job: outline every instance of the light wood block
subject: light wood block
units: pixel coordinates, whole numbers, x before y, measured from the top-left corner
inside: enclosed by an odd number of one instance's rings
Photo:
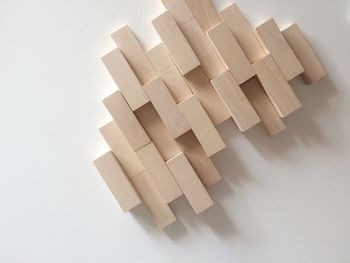
[[[225,63],[228,70],[230,70],[236,81],[240,84],[244,83],[251,78],[255,76],[255,73],[250,62],[237,41],[233,35],[230,29],[224,21],[209,30],[207,33],[209,38],[216,49],[221,58]]]
[[[186,2],[192,13],[194,15],[204,32],[208,31],[210,28],[221,22],[221,20],[217,13],[216,9],[215,8],[210,0],[186,0]]]
[[[143,89],[139,81],[120,50],[116,49],[102,57],[102,60],[118,87],[121,90],[132,110],[136,110],[144,105],[150,101]]]
[[[178,25],[176,23],[174,19],[169,12],[166,12],[161,15],[153,20],[152,23],[158,34],[168,49],[172,57],[180,71],[184,75],[196,68],[201,64],[187,41]]]
[[[220,135],[211,121],[208,115],[195,95],[177,105],[187,120],[194,133],[198,139],[207,155],[212,156],[226,147]]]
[[[312,84],[318,81],[326,76],[327,74],[325,69],[311,46],[311,45],[303,33],[297,25],[293,24],[282,32],[285,38],[291,47],[297,57],[301,63],[305,70],[302,75],[304,79],[306,84]]]
[[[185,0],[162,0],[163,5],[165,6],[167,10],[171,13],[178,25],[181,25],[185,23],[194,17],[187,4]]]
[[[151,101],[165,125],[167,127],[174,138],[177,138],[191,129],[185,118],[182,114],[178,108],[176,103],[163,81],[159,78],[145,85],[144,88]]]
[[[141,200],[138,195],[125,173],[119,164],[118,161],[112,152],[109,152],[101,157],[94,161],[94,164],[117,201],[124,212],[127,212],[141,203]]]
[[[251,63],[255,63],[266,55],[265,51],[259,42],[255,34],[253,29],[247,20],[241,12],[237,4],[232,4],[220,12],[219,14],[222,19],[228,26],[232,32],[241,47]]]
[[[244,94],[240,87],[234,79],[230,71],[225,72],[211,81],[216,90],[227,107],[240,130],[244,132],[251,128],[260,122],[260,119],[252,106]]]
[[[142,127],[134,114],[125,100],[121,92],[117,90],[117,92],[113,94],[104,100],[104,104],[112,116],[115,121],[118,125],[130,144],[134,151],[138,150],[144,146],[150,143],[150,139]]]
[[[267,56],[254,64],[253,66],[261,83],[270,99],[280,116],[283,118],[298,110],[301,106],[300,102],[292,89],[279,69],[277,65],[271,55],[267,55]]]
[[[176,221],[176,217],[175,216],[166,202],[160,193],[156,186],[148,176],[147,172],[144,172],[132,178],[132,182],[137,191],[141,197],[146,206],[150,212],[157,225],[160,229],[163,229],[170,225]]]
[[[271,19],[261,25],[256,29],[259,36],[277,64],[284,76],[288,81],[303,73],[304,69],[292,50],[273,19]]]
[[[152,181],[156,186],[167,203],[171,202],[182,195],[182,192],[166,165],[162,157],[158,151],[153,143],[150,144],[137,151],[137,155],[144,166],[148,175]]]

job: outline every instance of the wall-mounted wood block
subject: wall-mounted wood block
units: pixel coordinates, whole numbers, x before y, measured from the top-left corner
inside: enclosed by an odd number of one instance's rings
[[[255,34],[253,29],[247,20],[241,12],[237,4],[232,4],[220,12],[219,14],[223,21],[225,21],[243,50],[247,56],[251,63],[254,63],[266,55],[265,51],[259,42]]]
[[[117,201],[124,212],[128,211],[135,207],[141,203],[141,201],[137,193],[129,180],[127,176],[119,164],[118,161],[112,152],[109,152],[101,157],[94,161],[94,164]]]
[[[298,59],[289,45],[273,19],[271,19],[261,25],[256,29],[259,36],[277,64],[284,76],[288,81],[303,73],[304,69]]]
[[[166,165],[162,157],[158,151],[153,143],[150,144],[137,151],[137,155],[144,166],[148,175],[152,181],[156,186],[167,203],[171,202],[182,195],[182,192]]]
[[[174,99],[170,93],[162,79],[159,78],[145,85],[144,88],[147,94],[158,113],[165,125],[173,136],[175,139],[191,129],[185,118],[182,114],[178,108],[176,103]]]
[[[134,151],[136,151],[146,145],[150,143],[150,139],[142,127],[134,114],[127,103],[120,91],[118,91],[113,94],[104,100],[104,104],[112,116],[115,121],[118,125],[130,144]]]
[[[245,82],[255,76],[255,73],[250,62],[237,41],[233,35],[230,29],[224,21],[209,30],[207,33],[209,38],[216,49],[221,58],[227,67],[231,72],[238,84],[241,84]]]
[[[178,25],[181,25],[185,23],[194,17],[185,0],[162,0],[163,5],[165,6],[167,10],[171,13]]]
[[[101,58],[102,60],[118,87],[123,93],[130,107],[133,111],[141,107],[150,101],[143,89],[139,81],[128,63],[122,53],[119,49],[116,49]]]
[[[298,110],[301,106],[300,102],[280,70],[271,55],[267,55],[267,56],[254,64],[253,66],[261,83],[270,99],[280,116],[283,118]]]
[[[166,12],[161,15],[153,20],[152,23],[158,34],[168,49],[172,57],[179,69],[182,74],[184,75],[201,65],[197,57],[187,41],[181,30],[169,12]]]
[[[243,92],[240,87],[234,79],[230,71],[225,72],[211,81],[213,85],[230,112],[237,125],[242,132],[246,131],[254,126],[260,122],[260,119],[252,106]]]
[[[200,102],[195,95],[177,105],[187,120],[194,133],[198,139],[207,155],[211,156],[222,150],[226,147],[220,135],[203,107]]]
[[[297,25],[293,24],[282,32],[287,41],[304,68],[305,70],[302,75],[306,83],[307,84],[311,84],[316,82],[323,78],[327,75],[326,71],[324,67],[318,58],[311,45],[303,33]]]

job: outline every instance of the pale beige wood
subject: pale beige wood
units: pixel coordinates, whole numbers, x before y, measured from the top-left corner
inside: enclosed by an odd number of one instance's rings
[[[267,56],[254,64],[253,66],[261,83],[270,99],[280,116],[283,118],[298,110],[301,106],[300,102],[275,62],[271,55],[267,55]]]
[[[178,108],[176,103],[163,81],[159,78],[145,85],[144,88],[151,101],[165,125],[168,129],[174,138],[177,138],[191,129],[185,118],[182,114]]]
[[[184,153],[180,153],[180,154],[171,159],[167,161],[167,165],[170,170],[174,176],[185,196],[191,205],[196,214],[198,214],[206,210],[213,205],[213,202],[207,191],[204,187],[190,163],[186,157]]]
[[[198,139],[207,155],[211,156],[222,150],[226,147],[220,135],[204,109],[200,102],[195,95],[177,105],[187,120],[194,133]]]
[[[255,77],[242,85],[241,88],[256,111],[261,119],[263,126],[268,134],[272,136],[276,135],[286,129],[286,127],[282,120],[279,116],[276,110],[259,82]]]
[[[102,60],[120,90],[121,90],[132,110],[136,110],[144,105],[149,102],[149,99],[145,93],[139,81],[128,63],[122,53],[119,49],[115,49],[103,57],[102,56]]]
[[[171,13],[178,25],[181,25],[185,23],[194,17],[187,4],[185,0],[162,0],[163,5],[165,6],[167,10]]]
[[[117,201],[124,212],[127,212],[141,203],[141,200],[138,195],[125,173],[119,164],[118,161],[112,152],[109,152],[94,161],[94,164],[99,172],[112,193]]]
[[[264,44],[269,51],[275,61],[280,69],[284,76],[288,81],[303,73],[304,69],[303,67],[295,55],[293,51],[280,31],[277,25],[273,19],[271,19],[259,26],[256,30]]]
[[[192,13],[194,15],[204,32],[208,31],[210,28],[221,22],[221,20],[217,13],[217,12],[211,1],[212,0],[186,0],[186,2]]]
[[[149,143],[150,143],[150,139],[142,127],[134,114],[131,110],[125,99],[120,91],[118,91],[113,94],[104,100],[104,104],[112,116],[115,121],[118,125],[130,144],[134,151],[136,151]]]
[[[223,63],[214,48],[211,44],[204,31],[203,31],[195,18],[193,18],[181,26],[181,28],[186,38],[199,59],[202,68],[208,77],[211,79],[217,76],[225,71],[225,67]]]
[[[166,165],[165,162],[157,149],[153,143],[150,144],[137,151],[137,155],[144,166],[148,175],[152,181],[157,187],[166,202],[170,202],[181,196],[182,192]]]
[[[317,56],[311,45],[297,24],[293,24],[282,32],[287,41],[304,68],[305,70],[302,75],[304,79],[306,84],[312,84],[318,81],[323,78],[327,75],[326,71],[324,67]]]
[[[247,20],[241,12],[237,4],[232,4],[220,12],[219,14],[223,21],[225,21],[243,50],[247,56],[250,62],[253,63],[257,61],[266,55],[265,51],[259,42],[255,34],[253,29]]]
[[[230,29],[224,21],[209,30],[207,33],[209,38],[216,49],[221,58],[224,62],[226,66],[231,72],[238,84],[242,84],[251,78],[255,76],[255,73],[250,62],[237,41],[233,35]]]
[[[230,71],[225,72],[211,81],[216,90],[227,107],[231,113],[234,120],[241,131],[244,132],[251,128],[260,122],[260,119],[250,103],[244,94],[240,87],[234,79]]]
[[[146,172],[143,172],[132,178],[132,182],[137,191],[141,197],[146,206],[150,212],[157,225],[160,229],[163,229],[175,222],[176,220],[175,216],[155,185],[149,177]]]
[[[152,23],[158,34],[169,51],[177,66],[182,74],[184,75],[191,71],[200,65],[200,63],[197,57],[190,46],[178,25],[176,23],[174,19],[169,12],[166,12],[161,15],[153,20]]]

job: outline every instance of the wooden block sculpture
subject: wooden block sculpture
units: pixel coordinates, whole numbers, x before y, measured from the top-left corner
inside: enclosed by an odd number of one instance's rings
[[[183,195],[197,215],[215,204],[206,189],[222,179],[212,161],[211,157],[225,148],[225,144],[216,127],[229,119],[235,122],[240,132],[246,132],[261,123],[270,137],[276,135],[287,129],[283,119],[298,110],[302,105],[288,82],[301,75],[307,85],[313,84],[326,76],[326,71],[309,42],[298,26],[294,24],[281,32],[273,18],[253,29],[236,4],[231,5],[218,13],[210,0],[162,0],[167,11],[151,21],[162,42],[147,52],[127,25],[111,34],[117,47],[101,58],[119,89],[102,101],[114,120],[99,129],[111,150],[96,160],[94,164],[122,209],[126,212],[143,203],[149,211],[158,227],[163,229],[176,221],[176,217],[168,204]]]

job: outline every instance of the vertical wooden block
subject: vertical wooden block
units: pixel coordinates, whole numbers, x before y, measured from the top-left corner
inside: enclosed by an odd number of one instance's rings
[[[134,151],[136,151],[149,143],[150,143],[150,139],[142,127],[134,114],[125,100],[121,92],[119,91],[106,98],[103,102],[115,121],[118,125],[130,144]]]
[[[277,66],[271,55],[267,55],[267,56],[254,64],[253,66],[261,83],[274,106],[282,119],[299,109],[301,105],[299,101],[294,92]]]
[[[121,167],[120,166],[117,159],[111,151],[94,161],[94,164],[117,201],[124,212],[128,211],[140,204],[141,202],[140,198]]]
[[[185,0],[162,0],[162,3],[171,14],[174,18],[178,25],[181,25],[185,23],[194,17],[187,4]]]
[[[207,33],[209,38],[227,67],[231,72],[238,84],[242,84],[251,78],[255,76],[255,73],[250,62],[233,35],[230,29],[224,21],[209,30]]]
[[[260,122],[260,119],[250,103],[244,94],[240,87],[234,79],[230,71],[226,71],[226,72],[212,80],[212,83],[218,93],[231,113],[234,120],[239,128],[242,132],[246,131],[254,126]]]
[[[261,25],[256,29],[259,36],[277,64],[284,76],[288,81],[303,73],[304,69],[292,50],[273,19],[271,19]]]
[[[282,32],[287,41],[304,68],[305,70],[302,75],[306,83],[307,84],[311,84],[316,82],[323,78],[327,75],[326,71],[324,67],[318,58],[311,45],[302,32],[299,27],[295,23]]]
[[[193,96],[177,105],[187,120],[194,133],[198,139],[207,155],[211,156],[220,151],[226,147],[220,135],[211,121],[208,115],[200,103],[196,96]]]
[[[151,22],[158,33],[163,42],[166,46],[179,69],[182,74],[184,75],[196,68],[201,64],[187,41],[182,32],[169,12],[165,12]]]
[[[140,83],[122,53],[119,49],[116,49],[101,58],[102,60],[118,87],[123,93],[126,99],[132,110],[135,110],[139,108],[149,102],[149,99],[145,93]]]
[[[210,28],[221,22],[221,20],[217,13],[216,9],[215,8],[210,0],[186,0],[186,2],[192,13],[194,15],[204,32],[208,31]]]

